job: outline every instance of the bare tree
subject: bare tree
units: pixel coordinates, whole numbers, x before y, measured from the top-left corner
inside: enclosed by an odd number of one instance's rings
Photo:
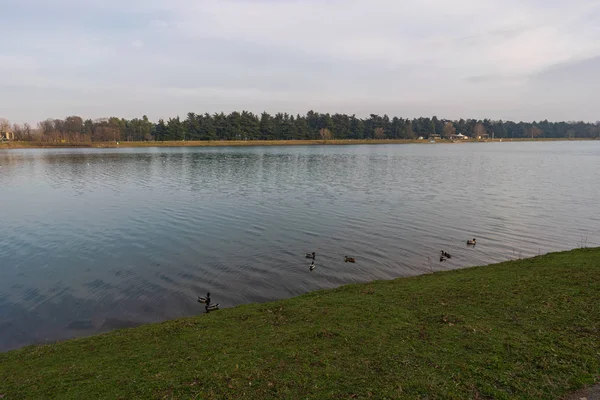
[[[456,133],[456,130],[452,122],[446,122],[444,126],[443,131],[444,137],[449,139],[450,137]]]
[[[32,137],[38,133],[34,131],[29,123],[24,123],[23,126],[23,140],[25,140],[30,141],[34,139],[34,137]]]
[[[531,126],[533,127],[530,127],[529,132],[531,136],[532,139],[541,136],[543,132],[542,130],[535,126]]]
[[[476,139],[479,139],[487,133],[485,128],[483,124],[479,122],[475,124],[473,132]]]
[[[384,128],[378,127],[380,128],[375,128],[374,133],[374,138],[377,139],[383,139],[386,137],[385,134]]]
[[[38,124],[38,128],[41,134],[45,135],[49,134],[54,131],[54,123],[52,119],[47,119],[47,120],[39,122]]]
[[[13,125],[12,130],[13,138],[17,140],[23,140],[24,136],[24,127],[21,125],[16,123],[14,124]]]
[[[5,137],[9,140],[13,134],[11,128],[10,123],[7,119],[3,118],[0,118],[0,139],[6,138]]]
[[[331,140],[333,136],[330,130],[326,128],[323,128],[319,130],[319,133],[322,140]]]
[[[0,131],[3,132],[7,132],[10,128],[10,123],[7,119],[3,118],[0,118]]]

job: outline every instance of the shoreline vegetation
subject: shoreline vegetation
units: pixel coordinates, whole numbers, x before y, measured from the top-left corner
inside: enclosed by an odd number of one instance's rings
[[[454,120],[434,117],[402,118],[373,114],[362,118],[355,115],[322,113],[310,110],[305,115],[282,113],[270,114],[266,112],[258,114],[247,111],[214,114],[189,112],[183,118],[177,117],[152,121],[145,115],[140,118],[129,119],[116,117],[87,119],[74,115],[61,119],[46,119],[33,126],[29,124],[12,124],[6,118],[0,118],[0,138],[11,140],[46,143],[148,142],[193,141],[252,141],[307,140],[318,141],[341,140],[414,140],[420,137],[451,140],[469,138],[480,140],[492,139],[549,138],[600,138],[600,122],[569,121],[551,122],[547,120],[531,122],[483,119],[462,119]]]
[[[148,147],[236,147],[259,146],[296,146],[319,145],[367,145],[390,144],[433,144],[427,139],[420,140],[416,139],[333,139],[329,140],[211,140],[183,141],[131,141],[109,142],[86,142],[82,143],[19,141],[6,141],[0,142],[0,149],[52,148],[125,148]],[[460,140],[454,141],[437,139],[434,143],[452,144],[501,142],[505,143],[512,142],[532,142],[577,141],[598,140],[593,138],[519,138],[517,139]]]
[[[0,354],[0,397],[7,399],[152,398],[318,398],[355,399],[367,398],[493,399],[558,399],[600,380],[600,248],[586,248],[495,264],[384,281],[347,285],[335,289],[315,291],[298,297],[268,303],[243,305],[218,311],[200,315],[41,346],[31,346]]]

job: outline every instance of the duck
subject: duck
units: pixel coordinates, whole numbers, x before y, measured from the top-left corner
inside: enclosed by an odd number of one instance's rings
[[[311,252],[313,253],[306,253],[306,258],[310,258],[315,259],[316,254],[314,253],[316,252]]]
[[[211,304],[211,302],[210,293],[208,292],[206,296],[207,297],[204,297],[198,296],[198,302],[204,304],[205,304],[205,310],[207,313],[211,311],[218,310],[219,308],[219,303],[213,304]]]
[[[441,262],[446,261],[446,258],[442,255],[440,255],[440,260],[439,261]]]
[[[345,256],[344,259],[345,262],[355,263],[355,259],[356,258],[352,257]]]
[[[442,250],[441,252],[441,256],[446,258],[449,259],[453,257],[448,253]]]
[[[314,262],[315,261],[312,261],[309,267],[309,270],[312,271],[316,268],[316,266]]]
[[[210,293],[207,293],[206,297],[204,297],[198,296],[198,302],[202,304],[210,304]]]
[[[474,238],[471,240],[467,240],[467,245],[474,245],[472,246],[476,245],[476,239]]]

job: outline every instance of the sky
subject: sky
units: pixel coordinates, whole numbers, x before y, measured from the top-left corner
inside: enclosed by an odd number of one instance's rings
[[[0,116],[19,123],[77,115],[90,119],[114,116],[130,118],[146,115],[152,120],[197,113],[241,110],[298,113],[310,111],[355,114],[362,117],[372,113],[399,117],[484,118],[509,120],[600,121],[600,0],[197,0],[0,0],[2,27],[0,35]]]

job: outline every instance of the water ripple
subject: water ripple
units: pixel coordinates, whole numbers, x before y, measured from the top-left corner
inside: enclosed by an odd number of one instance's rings
[[[503,143],[451,145],[358,146],[222,148],[1,150],[0,207],[0,350],[203,312],[194,297],[209,291],[222,306],[288,297],[314,290],[374,279],[387,279],[535,255],[546,252],[600,244],[599,215],[596,204],[600,193],[600,143]],[[317,252],[317,269],[311,273],[304,252]],[[439,253],[442,249],[454,255],[452,259],[440,264]],[[478,240],[477,248],[467,248],[465,241],[475,236]],[[344,263],[344,255],[355,256],[357,264]]]

